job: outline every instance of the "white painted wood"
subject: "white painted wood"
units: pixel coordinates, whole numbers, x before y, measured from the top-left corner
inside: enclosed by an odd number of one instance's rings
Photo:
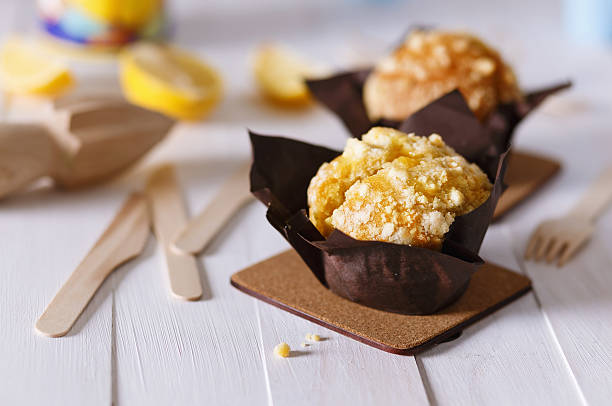
[[[117,384],[115,401],[119,404],[135,405],[168,404],[184,405],[205,403],[214,405],[263,404],[267,401],[267,393],[261,360],[254,304],[252,299],[228,287],[228,281],[232,272],[248,264],[234,256],[223,255],[206,258],[202,261],[202,278],[207,284],[206,300],[194,302],[182,302],[168,296],[162,273],[158,270],[164,259],[152,244],[148,246],[143,263],[125,273],[116,275],[118,282],[115,298],[117,343]]]
[[[124,199],[126,191],[98,189],[61,195],[44,190],[27,196],[11,198],[0,205],[0,256],[2,264],[0,275],[0,357],[0,404],[35,405],[39,404],[92,405],[109,405],[111,401],[111,331],[112,293],[108,282],[103,285],[67,336],[60,340],[43,337],[34,331],[34,323],[45,307],[81,260],[83,255],[94,243]],[[88,213],[82,217],[74,213]]]
[[[284,311],[259,301],[257,305],[262,337],[262,352],[267,370],[267,377],[273,404],[284,405],[366,405],[379,404],[384,405],[405,404],[423,405],[428,403],[427,395],[414,357],[394,355],[378,350],[299,318],[288,314]],[[281,342],[287,342],[292,348],[289,358],[280,358],[273,353],[273,347]],[[319,342],[307,342],[304,337],[310,333],[319,334],[323,339]],[[310,343],[309,347],[301,348],[301,342]]]
[[[259,228],[263,217],[259,208],[251,205],[242,209],[230,223],[227,230],[220,233],[199,262],[204,294],[202,300],[195,302],[181,302],[168,296],[161,252],[150,244],[144,255],[144,261],[128,272],[116,274],[117,288],[115,297],[117,330],[117,388],[115,400],[119,404],[135,405],[154,404],[216,404],[224,405],[247,404],[267,404],[268,396],[261,353],[257,318],[253,299],[230,287],[229,278],[232,273],[252,263],[247,252],[258,248],[257,244],[247,244],[254,238],[249,229]],[[215,191],[246,155],[246,137],[237,143],[231,136],[237,135],[220,128],[206,139],[199,138],[198,127],[180,126],[170,139],[167,147],[150,161],[152,167],[158,160],[167,162],[172,155],[180,160],[177,164],[177,174],[183,187],[190,209],[205,206],[214,195]],[[255,259],[262,259],[275,252],[273,247],[283,243],[272,232],[270,238],[263,238],[272,248],[263,249],[256,253]],[[145,176],[148,164],[133,174],[133,180]],[[200,187],[204,182],[215,187]],[[183,148],[186,142],[191,148]]]
[[[610,164],[609,109],[612,103],[606,88],[601,88],[601,79],[595,71],[612,69],[612,59],[599,57],[594,49],[578,51],[583,56],[570,64],[581,84],[567,97],[582,106],[561,114],[533,116],[529,124],[529,136],[520,137],[520,146],[558,157],[565,164],[562,173],[545,191],[509,215],[505,220],[510,227],[517,257],[528,275],[532,278],[538,300],[567,362],[579,385],[584,398],[591,404],[609,404],[612,385],[612,342],[610,338],[610,324],[607,320],[612,312],[612,282],[610,269],[612,244],[608,238],[612,229],[612,217],[610,211],[601,217],[592,239],[576,257],[562,268],[525,261],[521,258],[529,237],[534,228],[543,218],[560,216],[573,206],[605,167]],[[596,69],[593,65],[594,60],[598,61]]]
[[[612,327],[607,321],[612,311],[612,274],[609,267],[612,258],[609,254],[610,244],[606,245],[595,239],[570,262],[561,268],[539,263],[523,262],[528,274],[533,280],[539,301],[569,365],[587,401],[592,404],[606,404],[612,395],[612,346],[610,342]]]
[[[529,294],[465,330],[460,339],[442,344],[416,358],[423,366],[427,381],[432,390],[437,404],[450,405],[496,404],[501,405],[533,404],[546,405],[575,405],[581,403],[578,388],[555,342],[555,338],[546,323],[533,294]],[[502,225],[496,225],[489,229],[481,251],[483,258],[515,270],[520,270],[512,251],[511,241],[505,233]]]
[[[59,341],[37,335],[32,326],[45,306],[94,242],[125,197],[124,191],[114,189],[103,192],[99,190],[77,191],[70,196],[43,191],[24,196],[14,197],[0,203],[0,326],[0,405],[109,405],[111,401],[111,332],[112,292],[108,283],[104,284],[68,335]],[[33,14],[23,10],[32,6],[31,2],[11,2],[0,2],[0,36],[34,26]],[[1,120],[12,119],[13,114],[2,108]]]
[[[570,262],[561,268],[545,264],[523,261],[523,266],[527,274],[532,278],[539,302],[568,364],[580,387],[584,397],[590,404],[606,404],[612,394],[612,345],[610,341],[611,327],[607,320],[612,311],[612,274],[609,267],[612,259],[609,253],[612,248],[612,244],[606,240],[612,228],[610,217],[606,215],[605,224],[597,229],[592,239],[580,253]],[[527,238],[528,227],[516,227],[511,230],[517,241],[516,255],[519,258]]]

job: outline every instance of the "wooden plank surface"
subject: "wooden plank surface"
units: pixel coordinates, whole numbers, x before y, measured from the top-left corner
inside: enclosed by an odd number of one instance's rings
[[[274,404],[285,405],[311,404],[322,405],[336,405],[409,404],[422,405],[428,402],[426,393],[414,357],[392,355],[361,344],[355,341],[297,317],[288,316],[284,311],[259,301],[257,305],[262,337],[262,356],[264,357],[271,397]],[[282,359],[274,355],[272,351],[275,345],[283,341],[289,343],[294,351],[290,358]],[[307,333],[319,334],[324,341],[310,343],[306,348],[301,347]]]
[[[233,270],[245,264],[241,259],[225,255],[206,258],[201,262],[203,278],[207,283],[206,300],[184,302],[168,296],[165,282],[158,266],[164,261],[152,244],[147,250],[143,264],[125,274],[115,276],[119,280],[115,296],[117,344],[116,398],[117,404],[198,404],[205,401],[210,404],[266,404],[267,391],[261,360],[258,326],[253,300],[227,288],[227,281]]]
[[[43,192],[14,198],[0,202],[0,326],[0,404],[5,405],[109,405],[111,401],[111,377],[112,288],[108,282],[103,285],[68,335],[60,340],[44,337],[35,332],[34,323],[52,297],[96,240],[125,197],[115,191],[90,190],[76,193],[72,196]],[[35,23],[25,2],[1,2],[0,7],[0,36],[30,27]],[[14,119],[14,113],[6,106],[2,105],[0,116],[3,121]],[[89,212],[86,216],[72,216],[68,213]],[[93,205],[97,210],[88,212]]]
[[[265,404],[268,398],[254,301],[228,287],[231,273],[250,263],[244,251],[250,248],[244,241],[249,236],[235,229],[240,223],[232,222],[230,229],[217,237],[204,256],[196,259],[203,292],[201,301],[185,302],[172,297],[168,292],[162,251],[153,244],[148,246],[141,263],[123,275],[118,274],[115,301],[117,341],[116,400],[117,404],[198,404],[205,401],[210,404]],[[217,134],[201,142],[192,141],[199,135],[197,127],[179,126],[171,137],[166,147],[124,181],[128,183],[146,179],[150,170],[156,167],[158,162],[176,161],[176,176],[182,186],[188,213],[196,212],[213,198],[215,191],[246,155],[246,143],[236,147],[223,128],[217,129]],[[197,187],[205,181],[210,187]]]
[[[102,232],[122,202],[124,196],[91,190],[74,196],[50,194],[42,201],[39,194],[3,201],[0,211],[2,271],[0,275],[0,343],[0,380],[0,404],[23,404],[108,405],[111,401],[111,359],[112,291],[108,281],[103,285],[67,336],[60,339],[43,337],[35,332],[34,323],[58,290]],[[97,209],[84,218],[67,215],[66,208],[77,211],[89,211],[93,205]],[[18,251],[24,255],[15,256]]]
[[[534,288],[542,311],[555,336],[555,340],[580,388],[581,394],[589,404],[605,404],[609,402],[612,388],[612,347],[610,323],[604,321],[612,311],[612,273],[610,269],[612,244],[608,237],[612,229],[612,212],[608,211],[597,224],[594,236],[585,248],[571,261],[562,268],[523,260],[525,246],[532,231],[542,219],[561,216],[573,207],[593,180],[610,162],[608,147],[603,147],[609,134],[606,113],[593,108],[588,114],[567,113],[555,118],[554,124],[542,117],[535,117],[531,124],[534,131],[539,132],[539,137],[522,139],[521,148],[539,149],[543,153],[553,153],[565,163],[561,176],[529,204],[509,214],[507,221],[514,244],[515,253],[525,272],[534,281]],[[597,78],[585,78],[580,92],[588,91],[589,100],[606,100],[610,97],[597,86]],[[612,69],[612,60],[603,60],[600,68]],[[564,131],[559,133],[558,127],[563,127]]]
[[[555,342],[554,337],[539,309],[533,293],[529,293],[465,331],[460,339],[440,345],[431,351],[417,356],[418,362],[422,363],[429,384],[439,404],[500,404],[504,405],[535,404],[574,405],[581,403],[576,384]],[[490,228],[485,239],[481,253],[484,259],[494,260],[510,269],[520,269],[511,251],[511,242],[502,224]]]
[[[606,404],[612,395],[612,346],[609,339],[612,335],[612,325],[603,321],[612,313],[612,299],[610,295],[612,288],[612,272],[602,264],[612,263],[612,257],[608,254],[610,247],[596,240],[597,237],[574,259],[562,268],[549,265],[531,262],[524,262],[525,270],[533,279],[543,311],[553,331],[570,368],[577,381],[586,400],[591,404]]]

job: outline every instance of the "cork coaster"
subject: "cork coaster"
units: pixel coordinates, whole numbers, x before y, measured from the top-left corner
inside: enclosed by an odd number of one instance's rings
[[[506,174],[504,179],[508,187],[500,197],[494,215],[494,220],[497,219],[524,200],[539,189],[544,184],[548,181],[560,170],[561,166],[559,162],[527,152],[513,150],[509,157]]]
[[[344,335],[387,352],[404,355],[411,355],[422,351],[434,345],[457,337],[463,329],[526,293],[531,287],[531,281],[526,277],[492,264],[485,264],[475,273],[465,294],[455,303],[435,314],[423,316],[411,316],[385,312],[360,305],[336,295],[320,284],[295,251],[289,250],[234,274],[231,278],[231,284],[240,290],[259,299]]]

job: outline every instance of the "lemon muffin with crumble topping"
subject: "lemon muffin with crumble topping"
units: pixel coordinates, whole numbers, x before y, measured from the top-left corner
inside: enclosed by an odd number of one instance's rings
[[[436,249],[440,249],[445,235],[456,216],[466,214],[483,204],[490,195],[492,186],[487,176],[476,164],[472,164],[445,144],[439,134],[432,134],[427,137],[404,133],[390,128],[374,127],[359,140],[349,138],[343,153],[328,163],[324,163],[312,179],[307,191],[310,220],[326,238],[335,228],[358,240],[373,240]]]

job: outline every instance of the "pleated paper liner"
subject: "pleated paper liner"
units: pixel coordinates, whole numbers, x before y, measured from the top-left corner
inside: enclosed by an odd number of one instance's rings
[[[517,273],[489,263],[482,266],[474,273],[466,291],[456,302],[432,315],[405,315],[373,309],[345,299],[333,293],[321,284],[295,251],[291,250],[270,258],[236,273],[231,278],[232,285],[241,291],[296,315],[356,340],[387,352],[404,355],[416,354],[437,344],[457,337],[462,330],[528,292],[531,288],[530,279]]]

